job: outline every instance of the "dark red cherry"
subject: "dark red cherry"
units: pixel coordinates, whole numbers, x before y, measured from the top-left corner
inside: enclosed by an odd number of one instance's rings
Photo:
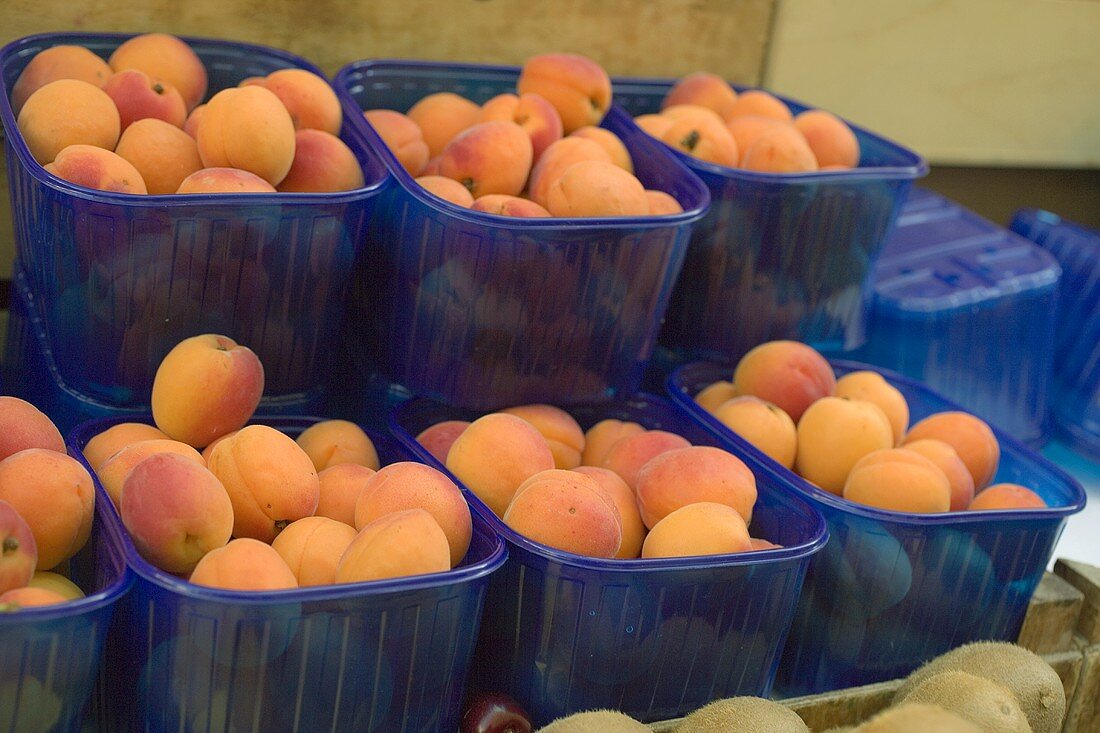
[[[514,699],[505,694],[496,692],[483,692],[474,696],[469,700],[460,724],[460,733],[531,733],[533,726],[527,713]]]

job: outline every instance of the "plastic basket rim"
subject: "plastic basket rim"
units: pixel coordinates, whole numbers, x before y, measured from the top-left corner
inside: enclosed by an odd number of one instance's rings
[[[1064,519],[1083,510],[1087,500],[1084,490],[1079,482],[1055,464],[994,426],[990,427],[1001,446],[1007,445],[1066,486],[1072,499],[1067,505],[1034,509],[956,511],[932,514],[891,511],[858,504],[814,486],[792,470],[786,469],[694,404],[694,400],[683,388],[681,376],[685,370],[707,366],[726,368],[722,362],[696,361],[678,366],[666,379],[666,389],[673,400],[713,433],[751,455],[757,464],[779,482],[813,501],[845,513],[884,523],[924,526],[974,524],[996,520],[1025,521]],[[943,402],[949,411],[975,413],[943,396],[920,381],[881,367],[852,360],[829,358],[828,362],[833,368],[848,371],[868,370],[877,372],[887,380],[930,395]]]
[[[195,584],[155,567],[141,556],[124,526],[119,513],[85,458],[80,442],[109,427],[125,422],[152,421],[150,412],[135,420],[133,416],[119,416],[86,420],[75,427],[66,437],[66,445],[76,458],[92,475],[98,502],[102,501],[110,519],[126,567],[135,579],[139,578],[170,592],[196,601],[229,603],[244,607],[261,607],[291,603],[345,602],[395,593],[415,592],[474,582],[490,575],[501,567],[507,559],[507,549],[502,539],[488,526],[474,526],[474,534],[482,533],[494,547],[485,558],[474,563],[443,572],[398,578],[277,590],[243,591],[207,587]],[[253,415],[248,424],[267,424],[271,425],[313,423],[328,419],[311,415]],[[392,437],[386,431],[378,430],[387,437]]]
[[[647,230],[695,223],[707,213],[711,204],[710,189],[684,164],[669,152],[668,159],[678,170],[683,180],[692,186],[700,202],[698,206],[673,215],[630,217],[595,217],[589,218],[567,217],[512,217],[477,211],[457,205],[429,193],[416,183],[363,116],[363,111],[351,97],[347,82],[350,75],[357,73],[365,65],[390,64],[424,69],[445,68],[469,72],[518,75],[521,68],[504,65],[438,62],[418,60],[372,60],[368,59],[350,63],[341,68],[333,78],[333,84],[350,124],[366,139],[375,154],[380,157],[397,185],[421,203],[436,211],[474,225],[529,231],[563,229],[632,229]],[[614,103],[606,114],[614,119],[630,119],[628,115]]]
[[[444,465],[417,443],[414,437],[398,422],[397,415],[406,406],[419,403],[449,407],[444,403],[424,397],[414,396],[401,402],[388,412],[389,429],[394,438],[416,454],[425,462],[442,471],[462,488],[469,502],[505,543],[547,560],[579,570],[606,573],[622,573],[639,572],[655,574],[665,572],[711,570],[808,560],[825,546],[830,536],[825,517],[806,498],[785,490],[780,486],[777,490],[786,500],[794,504],[808,516],[813,518],[815,526],[812,539],[802,543],[781,548],[729,554],[647,559],[638,558],[616,559],[593,558],[557,549],[529,539],[508,526],[478,497]],[[628,404],[640,398],[670,406],[679,413],[680,408],[672,401],[655,394],[639,391],[627,398],[611,404]]]
[[[336,205],[358,201],[379,194],[390,184],[391,176],[386,165],[379,165],[382,174],[376,180],[366,181],[364,186],[353,190],[327,193],[300,193],[294,192],[252,193],[139,194],[104,191],[74,184],[49,172],[35,160],[19,130],[6,85],[0,84],[0,118],[7,142],[23,169],[41,184],[61,193],[97,203],[142,208],[206,206],[212,203],[260,207],[294,205]],[[143,33],[59,31],[33,34],[18,38],[0,47],[0,70],[24,47],[52,40],[55,46],[64,43],[80,45],[79,40],[125,41]],[[332,81],[315,65],[307,59],[284,50],[260,44],[197,36],[171,34],[190,45],[195,44],[224,48],[238,48],[259,55],[277,58],[295,67],[309,71],[319,76],[332,86]],[[358,138],[356,127],[347,123],[345,128]],[[368,156],[378,158],[377,153],[364,144]]]

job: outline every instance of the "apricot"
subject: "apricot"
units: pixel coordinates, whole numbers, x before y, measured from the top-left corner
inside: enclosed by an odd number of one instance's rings
[[[577,54],[554,53],[531,56],[524,64],[516,87],[520,94],[535,93],[546,99],[556,108],[561,117],[564,135],[587,125],[598,125],[608,110],[613,99],[610,78],[601,66],[589,58]]]
[[[160,119],[178,128],[182,129],[187,117],[187,110],[181,94],[170,84],[154,78],[134,68],[117,73],[105,82],[101,88],[111,97],[119,111],[120,121],[120,128],[123,132],[135,121],[148,118]]]
[[[94,508],[94,489],[91,477],[80,463],[65,454],[40,448],[27,448],[0,461],[0,500],[8,502],[31,528],[38,553],[37,569],[48,570],[67,560],[83,548],[90,534]]]
[[[536,542],[571,553],[592,557],[611,558],[619,551],[622,539],[621,518],[613,500],[592,477],[573,471],[554,470],[535,474],[520,486],[503,516],[503,521],[516,532]]]
[[[924,456],[904,448],[889,448],[868,453],[852,467],[843,488],[843,497],[853,502],[892,511],[919,513],[941,513],[950,510],[951,488],[946,476],[937,466]]]
[[[661,114],[647,114],[634,117],[635,124],[652,137],[658,139],[662,139],[666,131],[670,128],[673,123],[673,118]]]
[[[449,91],[426,95],[408,110],[407,115],[421,130],[429,151],[429,159],[441,154],[446,146],[460,133],[478,123],[482,109],[475,103]]]
[[[146,440],[169,439],[166,435],[154,426],[144,423],[128,422],[114,425],[91,438],[81,451],[92,470],[97,472],[108,459],[123,448],[133,443]]]
[[[83,81],[100,88],[113,74],[107,62],[86,48],[74,45],[57,45],[38,52],[28,63],[17,78],[11,90],[11,104],[14,114],[18,116],[24,104],[31,94],[47,84],[62,79],[71,79]]]
[[[201,467],[205,467],[206,463],[200,454],[191,446],[181,442],[166,438],[142,440],[126,445],[101,464],[100,468],[96,471],[98,479],[116,507],[119,506],[122,489],[126,480],[133,468],[150,456],[160,453],[171,453],[182,457]]]
[[[299,519],[291,523],[274,539],[272,546],[283,559],[294,574],[300,587],[304,587],[333,584],[340,559],[357,535],[356,530],[351,526],[328,517],[314,516]]]
[[[439,175],[424,175],[415,179],[416,183],[434,195],[461,207],[471,208],[475,202],[472,194],[464,185],[452,179]]]
[[[696,394],[694,401],[701,407],[708,412],[712,414],[723,404],[737,396],[733,382],[719,381],[711,384]]]
[[[202,457],[208,466],[210,455],[218,443],[234,435],[238,432],[236,430],[220,436],[209,443],[201,452]]]
[[[0,594],[0,612],[11,612],[26,608],[55,605],[67,602],[66,597],[53,590],[35,587],[26,586],[20,588],[12,589]]]
[[[197,143],[204,166],[208,168],[227,167],[248,171],[262,178],[273,186],[279,184],[288,173],[294,160],[295,142],[295,129],[289,114],[278,97],[264,87],[250,86],[241,88],[231,88],[220,91],[209,100],[197,128]]]
[[[755,538],[750,538],[751,551],[759,551],[775,549],[782,549],[783,546],[769,541],[765,539]]]
[[[636,482],[640,469],[653,458],[663,453],[689,447],[691,444],[681,436],[666,431],[650,430],[638,434],[621,438],[608,449],[602,462],[602,467],[610,469],[619,475],[632,490],[637,490]]]
[[[736,166],[740,158],[735,139],[722,120],[711,114],[685,114],[675,118],[673,122],[663,134],[661,140],[675,149],[701,160],[729,167]]]
[[[582,454],[582,465],[602,467],[608,453],[615,443],[622,439],[646,432],[645,428],[637,423],[612,419],[606,419],[596,423],[585,432],[585,445]]]
[[[335,137],[339,134],[342,123],[342,112],[340,103],[333,89],[325,79],[305,69],[288,68],[271,72],[258,84],[279,98],[290,115],[295,131],[309,129],[323,131]]]
[[[115,153],[95,146],[74,144],[67,147],[58,152],[56,158],[45,166],[45,170],[72,183],[94,189],[121,193],[144,194],[148,192],[142,176],[132,164]]]
[[[73,582],[59,573],[48,571],[35,571],[27,586],[49,590],[59,594],[67,600],[78,600],[85,597],[85,593]]]
[[[1035,492],[1022,486],[1008,483],[1002,483],[990,486],[977,494],[967,508],[971,510],[998,510],[1044,508],[1048,506],[1044,500]]]
[[[943,441],[932,439],[923,439],[905,443],[904,447],[923,456],[931,461],[945,474],[951,488],[950,512],[965,510],[970,504],[974,496],[974,483],[971,475],[953,447]]]
[[[740,167],[749,170],[773,173],[791,173],[810,172],[818,169],[818,165],[812,151],[801,134],[797,130],[784,126],[762,132],[744,153],[740,161]]]
[[[439,166],[440,156],[436,156],[429,159],[420,175],[423,176],[439,176]]]
[[[233,507],[223,485],[204,465],[174,453],[157,453],[146,458],[133,467],[126,478],[117,504],[121,518],[139,553],[153,565],[169,573],[190,573],[207,552],[225,545],[230,540],[234,520]]]
[[[755,115],[745,115],[730,119],[726,124],[728,129],[734,138],[742,160],[745,153],[758,138],[766,132],[779,128],[789,128],[792,123],[778,120],[774,118]]]
[[[446,147],[441,154],[439,164],[440,175],[456,180],[468,189],[475,199],[486,194],[501,194],[518,195],[523,189],[531,170],[533,151],[530,137],[516,123],[503,121],[491,121],[477,124],[458,134]]]
[[[652,190],[647,189],[645,192],[649,205],[649,214],[654,216],[682,214],[683,209],[677,200],[670,195],[662,191]]]
[[[355,463],[377,471],[380,465],[378,455],[372,440],[358,425],[350,421],[333,419],[314,423],[299,435],[296,442],[309,457],[318,472],[335,465],[343,463]]]
[[[200,104],[192,109],[185,122],[183,128],[186,133],[192,138],[197,140],[197,131],[199,122],[205,112],[206,104]]]
[[[651,530],[663,518],[680,507],[697,502],[717,502],[731,507],[740,513],[746,523],[750,521],[757,496],[755,477],[750,469],[737,457],[722,449],[708,446],[692,446],[662,453],[649,461],[638,471],[635,486],[639,510],[643,521]]]
[[[871,371],[856,371],[846,374],[836,381],[834,396],[869,401],[879,406],[890,422],[894,438],[894,446],[900,445],[905,436],[909,421],[909,411],[908,404],[900,391],[888,383],[879,373]]]
[[[272,546],[251,538],[238,538],[230,541],[224,546],[208,552],[198,563],[190,575],[190,582],[202,586],[241,591],[265,591],[297,588],[298,584],[294,573],[280,555]]]
[[[555,467],[561,469],[571,469],[581,465],[581,458],[585,445],[585,434],[574,418],[562,409],[546,404],[534,404],[507,408],[500,412],[518,416],[533,425],[544,437],[554,457]]]
[[[263,393],[264,379],[263,367],[255,353],[227,337],[214,334],[205,334],[183,340],[169,351],[159,365],[154,378],[151,399],[152,413],[156,426],[172,438],[196,447],[203,447],[216,438],[241,428],[253,415]]]
[[[694,104],[704,106],[714,111],[724,119],[729,117],[737,98],[737,93],[725,80],[715,74],[704,72],[695,72],[679,79],[668,92],[662,102],[662,108],[680,104]]]
[[[492,413],[476,419],[457,437],[447,455],[446,468],[491,509],[498,517],[503,515],[519,485],[532,475],[554,467],[554,457],[544,437],[534,426],[517,416],[503,413]]]
[[[233,537],[247,537],[270,542],[291,522],[315,513],[319,500],[320,488],[316,470],[310,458],[293,439],[273,428],[263,425],[250,425],[219,443],[210,454],[209,468],[225,487],[233,506],[234,518]]]
[[[137,170],[145,184],[149,194],[174,194],[188,176],[203,168],[195,140],[181,129],[161,120],[149,118],[140,120],[128,126],[122,134],[115,152]]]
[[[530,137],[532,145],[532,159],[536,162],[548,146],[563,136],[562,120],[556,109],[547,100],[536,94],[524,94],[520,96],[514,94],[506,93],[492,98],[482,105],[479,121],[484,122],[496,120],[513,122],[521,127]]]
[[[858,166],[860,153],[858,140],[850,128],[836,116],[824,110],[807,110],[794,117],[794,125],[804,136],[820,167],[829,166],[838,166],[849,168]]]
[[[469,425],[468,421],[451,420],[437,423],[420,432],[416,437],[416,441],[428,451],[436,460],[445,465],[448,454],[453,443]]]
[[[11,504],[0,499],[0,593],[28,585],[33,577],[38,561],[38,552],[33,532],[27,523]]]
[[[131,68],[140,70],[152,77],[161,79],[173,85],[182,95],[188,110],[193,108],[205,97],[207,86],[207,75],[205,67],[195,52],[183,41],[169,34],[152,33],[133,37],[120,45],[107,60],[110,66],[116,73]]]
[[[408,116],[396,111],[384,109],[374,109],[363,112],[365,118],[409,175],[415,178],[421,174],[429,158],[429,150],[420,127]]]
[[[568,167],[548,191],[546,208],[553,216],[570,217],[600,217],[649,216],[649,201],[644,188],[638,179],[612,163],[600,161],[583,161]]]
[[[545,208],[547,207],[550,188],[557,182],[567,169],[576,163],[591,160],[611,162],[611,157],[603,147],[588,138],[570,136],[557,141],[549,146],[531,170],[528,188],[530,199]]]
[[[757,346],[742,357],[735,369],[733,381],[737,395],[752,395],[780,407],[797,423],[807,408],[818,399],[834,394],[836,383],[835,375],[829,363],[813,348],[797,341],[772,341]]]
[[[630,153],[620,138],[613,132],[605,128],[589,125],[570,132],[570,137],[589,139],[601,146],[608,154],[612,162],[629,173],[634,174],[634,167]]]
[[[370,477],[376,472],[372,469],[355,463],[340,463],[319,471],[318,476],[320,492],[315,516],[325,517],[339,521],[353,527],[355,526],[355,506],[361,492]]]
[[[183,179],[175,193],[180,194],[219,193],[275,193],[276,189],[265,180],[250,172],[233,168],[219,167],[199,169]]]
[[[746,395],[734,398],[724,403],[714,412],[714,416],[727,427],[787,469],[793,469],[797,447],[797,436],[795,423],[785,411],[772,404],[753,396]]]
[[[571,469],[595,480],[612,500],[619,513],[622,537],[619,549],[615,554],[615,558],[630,559],[639,557],[644,539],[647,531],[638,509],[635,493],[619,475],[608,469],[584,465]]]
[[[364,175],[358,160],[349,147],[337,137],[324,131],[312,129],[297,130],[295,137],[295,146],[293,162],[286,176],[278,185],[277,190],[283,192],[294,192],[323,193],[353,190],[364,187]]]
[[[0,460],[27,448],[41,448],[65,453],[65,441],[57,428],[48,416],[31,403],[13,396],[0,396]]]
[[[840,496],[850,472],[860,459],[872,452],[893,447],[893,433],[888,419],[878,406],[870,402],[830,396],[821,398],[810,405],[798,422],[796,430],[798,442],[795,463],[795,471],[804,478],[824,490]]]
[[[450,569],[450,547],[445,534],[433,517],[423,509],[417,508],[385,514],[362,528],[340,559],[335,576],[335,583],[349,583],[442,572]]]
[[[728,121],[740,116],[751,115],[767,117],[782,121],[792,121],[792,113],[785,103],[769,93],[762,90],[749,90],[739,94],[734,102],[730,105],[724,118]]]
[[[30,95],[19,114],[17,125],[33,157],[42,165],[52,162],[61,150],[71,145],[90,145],[110,151],[114,150],[120,134],[120,117],[113,101],[102,89],[87,82],[63,78],[43,86]]]
[[[753,549],[745,520],[739,512],[726,504],[711,502],[698,502],[682,506],[666,515],[652,527],[642,546],[641,557],[646,558],[701,556],[747,552]]]
[[[544,218],[552,216],[547,210],[535,202],[515,196],[500,194],[490,194],[482,196],[474,201],[470,208],[474,210],[497,215],[527,218]]]
[[[424,464],[412,462],[397,462],[386,466],[367,479],[355,505],[354,526],[360,530],[384,514],[416,508],[423,509],[432,516],[446,535],[450,551],[450,568],[459,564],[469,548],[472,535],[472,522],[470,510],[464,497],[453,481],[440,471]]]
[[[930,438],[940,440],[952,446],[966,466],[974,481],[974,488],[976,492],[987,486],[995,474],[1000,460],[1000,449],[996,438],[989,426],[982,420],[968,413],[957,411],[951,411],[934,414],[921,420],[911,428],[903,441],[903,445],[918,440]]]

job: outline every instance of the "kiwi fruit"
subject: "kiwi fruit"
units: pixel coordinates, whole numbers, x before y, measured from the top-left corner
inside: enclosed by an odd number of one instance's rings
[[[1061,680],[1051,667],[1033,652],[1008,642],[975,642],[959,647],[932,660],[912,673],[897,691],[895,702],[904,699],[912,689],[932,675],[948,671],[961,671],[992,681],[1006,688],[1016,699],[1034,733],[1058,733],[1061,729],[1066,710],[1066,698]]]
[[[983,733],[981,728],[967,720],[936,706],[917,703],[907,703],[888,709],[853,729],[853,733]]]
[[[856,729],[852,726],[839,726],[824,730],[822,733],[852,733]]]
[[[649,727],[621,712],[610,710],[597,710],[578,713],[557,719],[539,730],[538,733],[653,733]]]
[[[698,709],[682,720],[674,733],[716,733],[730,731],[741,733],[810,733],[809,728],[795,712],[778,703],[758,697],[744,696],[715,701]]]
[[[930,676],[915,686],[902,701],[936,705],[974,723],[987,733],[1031,733],[1030,725],[1012,693],[997,683],[965,672],[949,671]]]

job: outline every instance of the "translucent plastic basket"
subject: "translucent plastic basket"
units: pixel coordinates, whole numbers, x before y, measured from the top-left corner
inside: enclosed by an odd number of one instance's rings
[[[144,561],[122,528],[125,559],[136,578],[127,602],[120,607],[108,654],[116,718],[106,730],[296,731],[349,730],[383,733],[429,733],[456,730],[489,576],[505,562],[506,552],[501,540],[475,515],[472,545],[461,564],[449,572],[387,580],[258,593],[222,590],[193,585]],[[383,464],[416,458],[387,435],[368,430]],[[89,439],[121,419],[86,422],[68,435],[70,449],[78,455]],[[295,436],[318,419],[286,417],[255,420]],[[108,520],[121,528],[121,521],[99,483],[96,497],[107,506]]]
[[[0,68],[4,92],[0,98],[17,253],[38,302],[46,334],[66,384],[90,398],[125,407],[147,403],[156,366],[175,342],[199,333],[222,333],[250,346],[264,361],[269,394],[283,396],[323,390],[331,364],[331,347],[339,332],[348,278],[354,258],[363,247],[378,198],[388,179],[385,169],[348,124],[341,133],[362,164],[366,187],[352,191],[320,194],[246,194],[141,196],[86,189],[50,175],[34,160],[17,128],[7,91],[36,52],[60,44],[82,45],[105,58],[129,36],[97,33],[52,33],[21,38],[0,49]],[[249,78],[285,68],[319,69],[300,57],[266,47],[220,40],[185,38],[207,67],[210,94]]]
[[[473,687],[511,692],[533,716],[537,727],[563,714],[594,708],[615,708],[645,722],[680,717],[716,698],[769,693],[807,564],[828,540],[822,516],[767,474],[756,471],[758,494],[749,533],[785,546],[781,549],[706,557],[624,560],[607,560],[578,556],[531,541],[510,529],[471,493],[470,501],[505,540],[510,554],[504,570],[493,578],[474,664]],[[676,432],[697,446],[722,444],[664,398],[641,394],[612,405],[585,405],[568,408],[584,429],[605,417],[633,421],[647,428]],[[427,462],[444,470],[412,437],[433,423],[450,419],[472,419],[477,415],[422,398],[403,403],[392,415],[391,428],[398,439]]]
[[[1062,271],[1054,257],[1033,243],[932,192],[914,190],[875,266],[872,305],[866,345],[858,351],[858,359],[909,375],[989,420],[1023,443],[1042,444],[1048,435],[1048,393],[1053,365],[1062,363],[1055,353],[1056,311]]]
[[[1060,430],[1074,446],[1100,462],[1100,233],[1064,220],[1049,212],[1027,208],[1017,212],[1011,225],[1012,230],[1036,242],[1056,258],[1063,271],[1054,329],[1053,360],[1053,412]]]
[[[867,287],[873,261],[887,237],[913,180],[927,173],[927,164],[918,154],[848,122],[861,144],[860,168],[799,174],[769,174],[735,169],[704,162],[675,150],[674,154],[706,184],[711,194],[711,207],[702,221],[694,227],[684,266],[670,304],[660,342],[679,361],[704,358],[737,359],[757,344],[776,339],[795,339],[832,349],[852,349],[862,344],[869,301]],[[632,116],[657,112],[674,79],[619,78],[614,80],[614,97]],[[809,105],[780,96],[796,115]]]
[[[438,199],[415,183],[362,116],[363,109],[386,108],[404,112],[426,94],[443,91],[458,93],[480,103],[515,88],[519,68],[415,61],[358,61],[340,70],[334,83],[349,120],[358,126],[397,183],[386,193],[385,216],[380,222],[379,247],[368,250],[359,265],[349,305],[350,339],[373,368],[415,393],[474,408],[489,408],[512,402],[568,398],[577,402],[633,393],[640,383],[643,367],[656,345],[657,332],[682,263],[690,232],[709,204],[708,190],[661,144],[641,132],[620,109],[613,107],[601,125],[620,136],[632,155],[637,175],[647,188],[667,191],[681,203],[685,213],[662,217],[520,219],[472,211]]]
[[[696,362],[676,370],[667,384],[673,400],[762,474],[807,499],[825,515],[831,539],[826,549],[813,558],[779,669],[775,691],[781,696],[795,696],[861,685],[905,676],[921,663],[965,642],[988,639],[1014,641],[1018,636],[1032,593],[1042,576],[1069,516],[1083,509],[1086,497],[1078,481],[994,426],[1002,455],[994,481],[1022,484],[1037,492],[1050,505],[1047,509],[914,514],[891,512],[854,504],[816,487],[762,454],[699,407],[692,399],[703,387],[732,375],[732,367]],[[837,374],[868,368],[879,372],[907,398],[913,423],[935,412],[963,409],[917,382],[897,374],[854,362],[832,361]]]

